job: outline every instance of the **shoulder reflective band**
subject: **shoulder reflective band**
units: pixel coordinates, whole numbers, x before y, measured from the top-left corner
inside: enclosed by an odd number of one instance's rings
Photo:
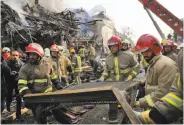
[[[180,74],[177,81],[178,90],[179,89],[182,93],[182,88],[180,78]]]
[[[182,110],[183,100],[174,94],[172,93],[170,93],[168,94],[162,98],[164,100],[178,109],[182,111],[183,109]]]
[[[34,83],[32,82],[39,83],[43,83],[47,82],[47,79],[35,79],[33,80],[29,80],[28,83]]]
[[[28,83],[27,80],[19,79],[18,82],[18,84],[22,84],[26,85]]]
[[[154,105],[153,101],[150,95],[148,95],[143,98],[145,98],[147,103],[148,103],[148,106],[153,107]]]
[[[119,81],[120,78],[119,71],[118,58],[116,56],[114,59],[115,70],[116,74],[116,81]]]

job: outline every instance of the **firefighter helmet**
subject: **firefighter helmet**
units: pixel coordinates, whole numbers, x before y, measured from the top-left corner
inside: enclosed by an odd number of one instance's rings
[[[128,48],[131,47],[130,41],[129,41],[125,39],[126,40],[122,40],[121,43],[122,44],[127,44]]]
[[[53,44],[52,46],[51,44],[50,51],[59,52],[60,51],[59,47],[55,44]]]
[[[162,48],[161,44],[160,44],[158,39],[155,37],[151,35],[147,34],[143,34],[142,37],[141,35],[137,42],[135,49],[137,51],[143,52],[149,49],[151,49],[154,53],[156,55],[160,54],[160,53],[162,49]]]
[[[70,53],[75,53],[75,49],[70,49]]]
[[[173,42],[170,40],[164,40],[166,41],[162,42],[162,45],[165,46],[169,46],[173,47],[174,46],[174,42]]]
[[[4,52],[10,52],[10,48],[6,47],[5,47],[1,50]]]
[[[60,51],[64,51],[64,46],[58,46],[58,47]]]
[[[119,49],[121,45],[120,37],[119,39],[117,36],[113,36],[108,40],[107,45],[109,46],[114,45],[118,45]]]
[[[29,44],[26,48],[26,53],[30,53],[31,52],[36,53],[41,57],[45,56],[44,55],[44,51],[42,47],[42,46],[37,43],[33,43]]]

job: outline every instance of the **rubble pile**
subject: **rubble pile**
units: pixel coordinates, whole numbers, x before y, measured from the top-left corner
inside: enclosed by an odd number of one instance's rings
[[[1,18],[2,34],[1,32],[2,39],[2,43],[10,43],[10,45],[14,44],[13,46],[22,44],[26,45],[31,42],[36,42],[40,43],[43,47],[46,47],[52,44],[54,43],[52,42],[62,41],[64,40],[68,42],[73,41],[77,35],[80,31],[81,30],[77,27],[83,22],[78,21],[76,17],[75,18],[75,13],[70,10],[67,9],[59,13],[55,13],[47,10],[38,4],[34,5],[36,6],[30,7],[28,4],[22,7],[25,13],[21,13],[25,18],[24,22],[19,14],[8,5],[1,1]]]

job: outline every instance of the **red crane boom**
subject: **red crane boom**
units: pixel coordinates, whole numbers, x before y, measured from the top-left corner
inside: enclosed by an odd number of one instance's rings
[[[169,11],[163,6],[158,2],[155,0],[139,0],[143,5],[144,7],[149,9],[150,10],[156,15],[169,26],[182,37],[183,37],[184,34],[183,29],[183,21],[178,18]]]

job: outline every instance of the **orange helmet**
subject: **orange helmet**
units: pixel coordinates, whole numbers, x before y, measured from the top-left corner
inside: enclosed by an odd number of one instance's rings
[[[59,52],[60,51],[59,47],[55,44],[53,44],[52,46],[51,44],[50,51]]]
[[[143,52],[147,50],[147,49],[151,49],[154,53],[156,55],[160,54],[161,50],[162,52],[162,47],[160,43],[159,44],[159,40],[155,37],[151,35],[147,34],[143,34],[142,37],[141,35],[137,42],[135,49],[136,51],[140,51]]]
[[[118,36],[113,36],[108,40],[107,45],[108,47],[112,45],[118,45],[119,49],[121,46],[121,42],[120,38],[116,37]]]
[[[28,53],[32,52],[36,53],[41,57],[45,56],[44,55],[44,51],[42,47],[42,46],[37,43],[33,43],[29,44],[26,48],[26,53]]]

